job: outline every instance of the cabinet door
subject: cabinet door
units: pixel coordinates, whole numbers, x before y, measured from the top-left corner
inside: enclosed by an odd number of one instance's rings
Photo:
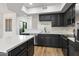
[[[69,52],[69,56],[75,56],[76,54],[75,48],[76,46],[74,42],[70,40],[69,41],[69,47],[68,45]]]
[[[54,47],[58,47],[58,38],[57,40],[56,36],[53,35],[50,39],[50,44],[49,42],[50,46]]]
[[[39,20],[42,21],[45,19],[44,15],[39,15]]]
[[[59,18],[58,16],[59,20],[58,18],[59,22],[59,26],[62,27],[64,26],[64,14],[59,14]]]
[[[17,56],[27,56],[28,55],[27,50],[28,49],[25,49],[21,51]]]
[[[30,46],[28,49],[28,56],[33,56],[34,52],[34,46]]]
[[[67,20],[66,11],[64,14],[64,26],[67,26]]]
[[[68,39],[66,37],[62,36],[61,35],[62,41],[62,49],[64,56],[68,56],[68,52],[69,54],[68,49]]]
[[[75,56],[75,50],[73,46],[71,45],[69,45],[69,56]]]
[[[58,39],[58,47],[61,48],[63,47],[63,40],[60,36]]]
[[[16,48],[8,52],[8,55],[11,56],[15,56],[22,51],[19,47]]]
[[[36,39],[37,45],[42,45],[43,47],[46,43],[45,37],[41,36],[38,36],[38,37],[37,41]]]
[[[28,56],[32,56],[34,53],[34,38],[31,38],[28,42],[28,48],[27,53],[28,51]]]
[[[72,8],[72,23],[75,23],[75,3]]]
[[[30,38],[32,39],[28,40],[28,45],[27,43],[28,47],[30,46],[34,46],[34,38]]]
[[[55,14],[51,15],[52,27],[57,27],[58,25],[58,14]]]
[[[45,14],[43,15],[39,15],[39,20],[42,21],[51,21],[50,16],[51,15]]]
[[[50,16],[51,15],[45,15],[45,21],[51,21]]]
[[[72,16],[72,7],[70,7],[69,12],[69,17],[71,20]]]

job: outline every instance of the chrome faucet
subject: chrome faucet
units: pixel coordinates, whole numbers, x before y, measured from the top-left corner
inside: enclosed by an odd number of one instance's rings
[[[46,29],[46,27],[44,27],[44,31],[47,32]]]

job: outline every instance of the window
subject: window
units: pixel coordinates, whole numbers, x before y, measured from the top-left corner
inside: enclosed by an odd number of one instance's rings
[[[20,21],[20,35],[23,31],[24,33],[27,28],[27,22]]]
[[[7,32],[12,31],[12,19],[6,19],[5,22],[5,31]]]

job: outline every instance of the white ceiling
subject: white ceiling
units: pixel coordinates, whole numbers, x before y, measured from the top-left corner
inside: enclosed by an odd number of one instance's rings
[[[64,3],[32,3],[32,5],[28,4],[30,3],[25,3],[24,6],[28,7],[26,8],[30,8],[39,7],[52,5],[52,6],[59,5],[60,6]]]
[[[31,5],[28,3],[7,3],[7,5],[8,9],[15,12],[20,16],[20,15],[24,15],[25,13],[21,10],[24,5],[26,8],[29,8],[40,7],[52,5],[50,6],[56,6],[61,7],[63,3],[32,3],[32,5]]]
[[[21,16],[27,13],[22,12],[21,9],[23,5],[23,3],[7,3],[7,5],[8,9],[14,12],[16,12],[17,16]]]
[[[65,4],[65,3],[33,3],[31,6],[29,3],[7,3],[7,5],[8,9],[15,12],[20,16],[26,14],[26,13],[22,11],[22,7],[25,6],[27,8],[42,7],[45,6],[51,6],[49,5],[61,8],[63,5],[64,4]],[[65,6],[64,10],[65,12],[65,8],[67,9],[67,8],[69,5],[66,3],[67,4],[68,6],[66,8]],[[62,10],[60,10],[62,11],[64,11]]]

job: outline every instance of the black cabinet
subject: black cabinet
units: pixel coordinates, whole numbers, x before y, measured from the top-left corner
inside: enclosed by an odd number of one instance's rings
[[[69,53],[68,46],[69,43],[67,42],[70,40],[66,39],[68,40],[63,40],[63,48],[64,50],[63,51],[65,56],[66,56],[70,55],[67,53]]]
[[[51,21],[52,23],[52,27],[55,27],[64,26],[64,17],[63,13],[57,13],[53,14],[40,14],[39,16],[39,20],[42,21]]]
[[[69,41],[69,47],[68,45],[69,52],[69,56],[76,56],[75,44],[76,43],[70,40]]]
[[[64,25],[64,14],[62,13],[60,14],[58,14],[58,25],[59,27],[63,27]]]
[[[53,14],[51,15],[52,27],[57,27],[58,25],[58,14]]]
[[[34,52],[34,46],[32,46],[28,48],[28,56],[33,56]]]
[[[68,51],[69,53],[68,46],[68,41],[67,37],[66,37],[63,35],[61,35],[62,41],[62,49],[64,56],[68,56]]]
[[[36,40],[35,40],[37,44],[35,45],[44,46],[51,47],[62,48],[62,38],[61,40],[60,35],[47,34],[39,34]]]
[[[75,55],[78,56],[79,56],[79,42],[76,41],[75,44]]]
[[[27,56],[28,52],[27,54],[27,49],[26,48],[17,55],[14,56]],[[17,51],[16,50],[16,52],[17,52]]]
[[[46,14],[40,14],[39,16],[39,20],[42,21],[51,21],[51,20],[50,17],[51,19],[50,15]]]
[[[38,44],[36,45],[47,46],[47,43],[49,43],[49,40],[48,40],[50,37],[46,35],[40,34],[37,36],[36,43]]]
[[[74,3],[63,13],[57,13],[45,14],[40,14],[39,16],[39,20],[42,21],[51,21],[52,23],[52,27],[61,27],[68,26],[75,23],[75,4]]]
[[[32,56],[34,53],[34,38],[29,39],[27,42],[25,42],[19,46],[8,52],[8,55],[11,56]]]
[[[64,19],[66,23],[64,24],[67,26],[75,23],[75,4],[72,4],[67,10],[64,14]]]
[[[31,56],[34,54],[34,38],[33,38],[29,40],[28,43],[28,54],[26,55]]]
[[[69,45],[69,56],[75,56],[75,48],[71,45]]]

